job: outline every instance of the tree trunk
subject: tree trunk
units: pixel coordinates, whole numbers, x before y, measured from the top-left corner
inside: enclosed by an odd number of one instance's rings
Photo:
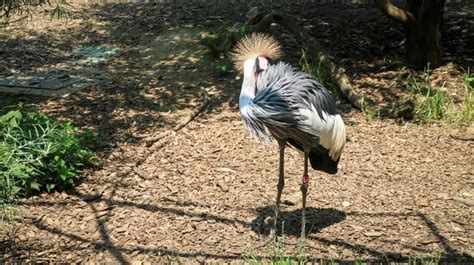
[[[429,64],[429,68],[435,68],[441,64],[441,53],[440,44],[441,36],[440,27],[442,20],[445,2],[445,0],[406,0],[405,10],[413,14],[414,21],[410,21],[405,25],[406,33],[406,50],[405,57],[408,64],[418,69],[422,69]]]
[[[403,8],[393,4],[390,0],[374,0],[375,5],[388,16],[404,26],[406,33],[406,51],[405,56],[407,63],[415,68],[422,69],[429,64],[431,68],[435,68],[441,64],[441,54],[440,45],[441,35],[440,31],[444,10],[446,0],[405,0],[405,7]]]

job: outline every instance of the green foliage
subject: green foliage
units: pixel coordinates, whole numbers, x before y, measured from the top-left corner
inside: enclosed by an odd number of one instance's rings
[[[302,264],[306,264],[309,262],[304,252],[306,245],[306,240],[300,240],[298,243],[298,248],[293,255],[285,255],[284,251],[286,235],[285,235],[282,226],[282,235],[277,242],[272,242],[272,247],[266,258],[259,257],[259,256],[253,246],[246,250],[242,256],[246,264],[252,264],[256,265],[265,264],[279,265]]]
[[[424,73],[421,77],[414,74],[410,74],[405,78],[397,78],[398,85],[410,92],[411,97],[415,102],[415,119],[424,122],[444,121],[458,124],[459,125],[470,125],[474,120],[474,101],[472,87],[471,83],[474,78],[470,77],[468,70],[464,81],[466,88],[464,99],[460,104],[454,104],[453,99],[444,91],[443,87],[437,88],[432,88],[430,78],[431,72],[430,68],[426,68]]]
[[[311,75],[320,83],[333,93],[334,96],[338,99],[342,97],[340,90],[333,80],[329,72],[319,61],[317,62],[313,61],[308,57],[307,53],[303,48],[302,52],[302,56],[300,62],[303,71],[304,71]]]
[[[455,112],[454,118],[453,116],[451,121],[464,125],[471,125],[474,121],[474,77],[470,73],[469,68],[464,78],[465,90],[465,94],[464,99],[462,103]]]
[[[214,31],[210,35],[205,37],[201,39],[201,43],[208,48],[211,54],[217,57],[224,56],[231,50],[233,44],[239,39],[247,34],[248,30],[244,27],[237,24],[232,24],[228,22],[222,22],[222,24],[216,27]]]
[[[47,6],[51,7],[55,7],[51,10],[51,17],[55,17],[59,18],[67,14],[68,10],[67,8],[68,4],[65,0],[2,0],[0,3],[0,19],[5,18],[3,19],[7,19],[13,14],[18,14],[22,15],[24,14],[31,15],[33,8]]]
[[[215,68],[217,75],[222,76],[224,76],[230,74],[232,70],[232,66],[230,64],[226,63],[218,63]]]
[[[366,119],[367,120],[373,120],[377,118],[380,118],[380,116],[378,112],[371,109],[370,109],[368,104],[367,104],[364,99],[362,102],[362,113]]]
[[[69,122],[56,122],[42,113],[36,112],[26,112],[20,107],[7,113],[0,117],[0,206],[14,204],[19,197],[40,191],[50,191],[54,189],[65,189],[71,187],[77,178],[77,173],[86,166],[97,165],[97,161],[92,151],[85,147],[85,143],[93,141],[96,135],[88,130],[81,133]]]
[[[158,103],[149,103],[145,105],[145,107],[153,111],[160,112],[173,112],[177,109],[173,105],[171,101],[164,101],[162,104]]]
[[[474,76],[470,76],[469,69],[468,69],[467,73],[464,79],[464,82],[466,86],[469,90],[469,91],[473,92],[472,91],[474,87]]]
[[[412,96],[416,99],[415,104],[415,117],[421,120],[426,121],[431,121],[440,120],[444,118],[446,114],[447,110],[446,104],[447,102],[447,98],[444,91],[439,90],[435,90],[430,87],[422,87],[421,90],[418,86],[411,92],[415,94]]]

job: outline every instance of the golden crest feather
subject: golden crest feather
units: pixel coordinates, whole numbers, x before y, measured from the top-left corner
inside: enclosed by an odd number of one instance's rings
[[[278,59],[282,54],[281,50],[281,46],[277,40],[273,37],[267,34],[263,33],[253,33],[249,36],[244,36],[235,46],[231,54],[231,58],[234,64],[235,68],[242,72],[243,68],[243,65],[246,60],[251,58],[255,58],[259,56],[263,56],[272,60]]]

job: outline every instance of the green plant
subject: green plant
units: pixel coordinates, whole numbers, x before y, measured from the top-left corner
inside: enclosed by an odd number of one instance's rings
[[[208,48],[211,54],[217,57],[223,56],[228,53],[231,49],[234,42],[244,36],[249,32],[247,28],[238,24],[232,24],[229,22],[222,22],[221,25],[217,26],[213,32],[209,35],[201,39],[201,43]]]
[[[470,75],[469,68],[467,71],[464,78],[465,89],[464,98],[460,103],[454,103],[454,99],[444,91],[444,85],[438,88],[433,88],[431,85],[430,75],[432,74],[432,70],[428,66],[422,75],[420,76],[412,72],[405,76],[400,76],[395,79],[396,84],[402,89],[410,93],[410,97],[415,103],[414,118],[423,122],[430,122],[441,121],[453,123],[460,125],[470,125],[474,120],[474,101],[472,85],[474,81],[474,77]]]
[[[65,189],[71,187],[77,178],[77,173],[88,165],[97,165],[97,160],[92,151],[85,146],[86,142],[93,140],[95,134],[88,130],[79,133],[77,128],[69,122],[56,122],[42,113],[36,112],[27,112],[21,106],[0,117],[0,203],[5,210],[7,205],[14,204],[19,197],[40,191],[50,191],[54,189]]]
[[[266,243],[270,243],[272,248],[271,248],[267,258],[260,258],[253,245],[243,253],[242,257],[247,264],[253,264],[257,265],[262,264],[283,265],[298,264],[307,264],[308,260],[304,252],[307,243],[305,239],[298,241],[298,247],[294,255],[285,255],[284,250],[286,236],[284,232],[284,224],[282,224],[281,236],[276,242],[271,239]]]
[[[425,255],[417,254],[416,256],[412,257],[408,257],[408,264],[419,265],[417,264],[426,265],[437,265],[439,264],[443,253],[441,252],[437,252],[430,255]]]
[[[369,104],[366,103],[365,98],[363,98],[362,103],[362,110],[361,108],[362,113],[366,119],[367,120],[373,120],[376,118],[380,117],[379,113],[378,112],[374,110],[369,107]]]
[[[315,62],[309,58],[307,53],[305,49],[303,49],[301,58],[300,63],[303,71],[311,75],[320,83],[330,90],[336,98],[341,98],[342,96],[340,91],[337,86],[332,79],[327,69],[322,65],[320,61]]]
[[[162,112],[172,112],[176,110],[171,101],[164,101],[162,104],[158,103],[149,103],[145,105],[145,107],[153,111]]]
[[[396,80],[397,84],[405,90],[410,92],[411,98],[415,103],[414,116],[416,119],[424,122],[431,122],[445,118],[448,110],[448,104],[449,106],[448,98],[442,88],[438,89],[431,88],[430,76],[432,72],[428,65],[425,69],[423,76],[419,77],[414,74],[410,74],[405,78],[397,78]]]
[[[34,8],[47,6],[54,7],[50,12],[51,13],[51,17],[55,17],[59,18],[69,14],[69,5],[66,0],[2,0],[0,3],[0,19],[4,19],[7,21],[11,14],[18,14],[22,15],[25,14],[29,16],[31,15]]]
[[[474,76],[471,76],[470,74],[470,70],[468,69],[466,74],[464,78],[464,82],[467,88],[471,93],[474,87]]]
[[[220,76],[224,76],[230,74],[232,70],[232,66],[227,63],[220,63],[215,66],[216,73]]]
[[[452,119],[453,122],[463,125],[469,125],[473,123],[474,119],[474,76],[471,76],[470,69],[468,69],[466,73],[464,78],[465,90],[465,94],[463,102],[458,107],[454,112]]]
[[[415,116],[421,120],[428,121],[440,120],[444,118],[446,113],[446,108],[445,104],[447,101],[444,91],[436,90],[436,91],[428,87],[425,94],[420,94],[421,96],[416,97],[415,106]]]

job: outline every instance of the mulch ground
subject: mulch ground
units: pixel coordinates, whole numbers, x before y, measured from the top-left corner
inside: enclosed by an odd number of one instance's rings
[[[22,200],[20,216],[17,221],[3,225],[0,240],[0,260],[7,263],[24,262],[88,262],[92,263],[165,262],[241,262],[248,258],[266,258],[274,253],[274,246],[262,244],[267,240],[276,192],[278,157],[276,144],[266,147],[250,139],[240,121],[237,104],[240,85],[237,72],[221,76],[214,68],[226,60],[213,58],[199,42],[200,35],[221,20],[242,21],[249,6],[236,4],[232,10],[213,5],[196,4],[180,7],[156,4],[122,4],[75,7],[76,11],[67,23],[46,20],[25,25],[14,24],[4,31],[11,37],[0,40],[0,56],[11,64],[0,65],[0,74],[66,66],[62,62],[70,60],[67,52],[80,45],[103,45],[120,48],[121,52],[108,63],[95,68],[104,73],[95,85],[81,92],[53,99],[1,94],[0,104],[4,106],[20,101],[36,103],[35,108],[59,119],[72,119],[78,126],[91,128],[100,134],[100,143],[95,148],[103,166],[84,171],[75,190],[39,195]],[[335,177],[312,170],[308,202],[309,235],[304,254],[311,261],[405,261],[416,258],[436,259],[440,257],[443,261],[474,263],[474,216],[474,155],[472,142],[456,140],[451,136],[460,132],[455,127],[441,124],[421,125],[404,121],[367,119],[344,102],[340,102],[349,137],[340,165],[340,172]],[[381,47],[385,43],[399,43],[404,35],[372,7],[342,5],[337,8],[322,4],[309,7],[275,3],[270,8],[291,12],[313,26],[313,32],[342,65],[346,66],[360,88],[383,98],[383,93],[375,93],[392,81],[386,73],[394,70],[382,67],[383,55],[392,58],[400,56],[403,47]],[[279,226],[285,236],[280,249],[287,255],[296,255],[300,225],[302,158],[289,148],[286,154],[286,184]],[[446,76],[453,92],[463,91],[461,68],[472,66],[473,56],[466,43],[472,43],[472,20],[456,20],[454,15],[446,19],[447,35],[468,29],[460,38],[446,40],[445,49],[452,63],[442,67],[432,79]],[[164,139],[162,147],[150,152],[144,139],[170,129],[191,113],[199,104],[201,87],[208,91],[211,101],[201,114],[181,130]],[[467,18],[473,16],[461,6],[451,6],[452,13]],[[346,23],[352,17],[354,25],[349,31]]]

